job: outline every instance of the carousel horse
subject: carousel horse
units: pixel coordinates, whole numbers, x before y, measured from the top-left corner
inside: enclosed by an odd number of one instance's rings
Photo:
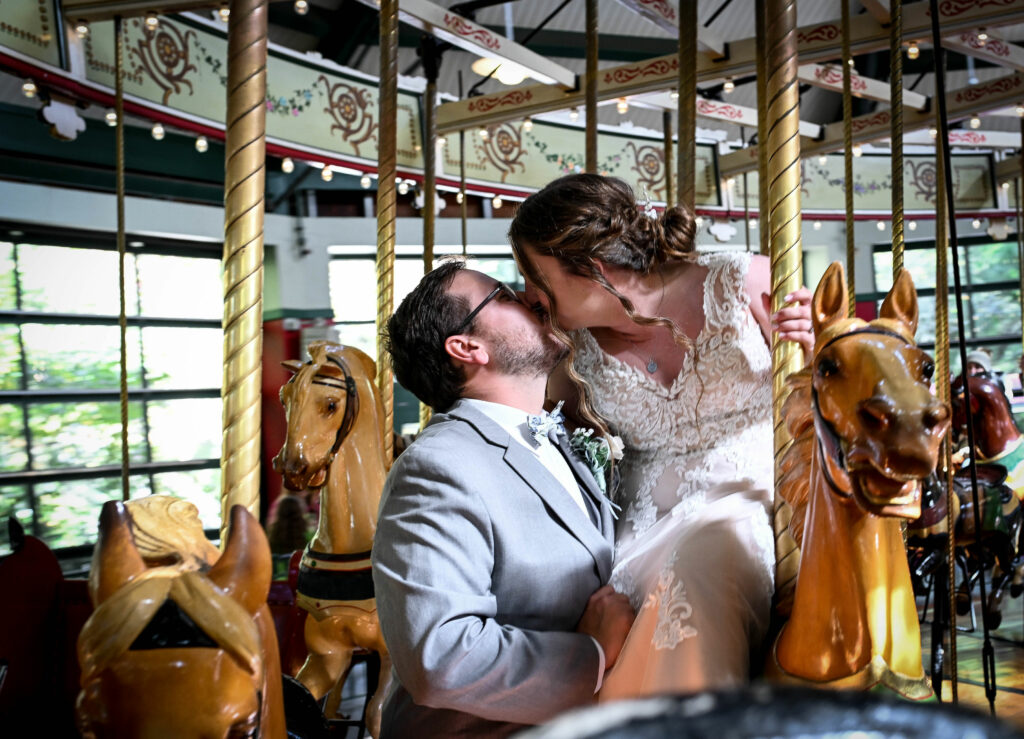
[[[919,623],[899,521],[920,515],[921,480],[936,468],[939,444],[950,423],[950,410],[928,392],[934,364],[913,342],[918,316],[916,293],[908,271],[901,272],[881,307],[879,318],[870,322],[848,317],[847,289],[841,264],[831,264],[813,296],[812,313],[816,343],[812,364],[788,378],[791,391],[782,412],[794,441],[781,462],[780,493],[794,511],[789,527],[802,551],[791,611],[771,650],[767,673],[778,680],[841,689],[886,688],[915,701],[932,697],[932,690],[922,667]]]
[[[303,553],[299,569],[297,603],[308,611],[305,626],[305,641],[310,655],[296,676],[317,700],[329,693],[324,712],[329,718],[336,714],[342,685],[356,647],[378,653],[381,663],[379,683],[367,708],[366,725],[373,737],[379,736],[380,714],[391,680],[390,659],[378,621],[371,574],[370,556],[380,498],[388,467],[384,453],[383,406],[374,381],[376,373],[374,361],[355,348],[316,342],[309,347],[311,362],[288,361],[283,364],[295,374],[280,390],[288,424],[285,444],[273,463],[289,490],[320,489],[320,516],[315,536]]]
[[[1019,500],[1024,500],[1024,439],[1014,420],[1009,401],[997,384],[989,375],[983,373],[968,377],[974,436],[980,464],[997,464],[1006,468],[1008,475],[1007,484],[1015,493]],[[955,379],[951,386],[952,396],[953,430],[962,440],[966,438],[966,414],[964,406],[964,379],[962,375]]]
[[[95,610],[82,629],[78,642],[82,684],[76,709],[83,737],[269,737],[279,739],[286,737],[276,636],[266,601],[270,585],[271,559],[268,544],[259,523],[241,506],[233,506],[225,551],[209,569],[202,548],[193,549],[200,557],[173,558],[163,546],[163,562],[153,567],[137,546],[131,514],[121,502],[109,501],[103,506],[89,587]]]

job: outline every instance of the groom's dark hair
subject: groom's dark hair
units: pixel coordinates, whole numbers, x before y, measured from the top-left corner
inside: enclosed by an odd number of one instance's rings
[[[412,292],[408,294],[388,321],[382,339],[398,382],[436,412],[446,412],[462,395],[466,380],[463,368],[455,366],[445,349],[445,340],[453,334],[471,310],[466,298],[448,293],[455,274],[466,266],[460,261],[449,261],[443,263],[425,276]]]

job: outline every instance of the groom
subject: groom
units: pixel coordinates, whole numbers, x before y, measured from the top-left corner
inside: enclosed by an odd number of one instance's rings
[[[588,468],[569,451],[563,433],[530,432],[527,415],[541,413],[547,376],[566,352],[511,288],[451,261],[425,276],[388,322],[386,343],[398,381],[436,412],[425,430],[396,461],[385,486],[373,551],[373,574],[380,621],[398,679],[382,717],[382,737],[505,736],[594,700],[605,671],[613,665],[635,615],[626,599],[605,586],[611,570],[613,529],[610,509]]]

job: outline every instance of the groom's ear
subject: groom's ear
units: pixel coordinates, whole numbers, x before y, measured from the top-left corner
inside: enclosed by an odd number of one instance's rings
[[[447,338],[444,344],[447,354],[454,360],[463,364],[486,365],[489,361],[489,355],[486,349],[477,338],[464,334],[457,334]]]

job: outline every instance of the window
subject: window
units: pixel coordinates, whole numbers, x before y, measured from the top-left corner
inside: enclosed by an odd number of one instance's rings
[[[121,498],[120,342],[118,258],[111,235],[37,233],[0,229],[0,504],[0,517],[16,516],[26,530],[58,550],[94,542],[99,510],[104,501]],[[168,492],[196,503],[205,528],[216,528],[220,525],[219,476],[222,360],[220,246],[133,242],[125,261],[130,484],[131,497]],[[0,554],[9,550],[7,526],[0,526]]]

